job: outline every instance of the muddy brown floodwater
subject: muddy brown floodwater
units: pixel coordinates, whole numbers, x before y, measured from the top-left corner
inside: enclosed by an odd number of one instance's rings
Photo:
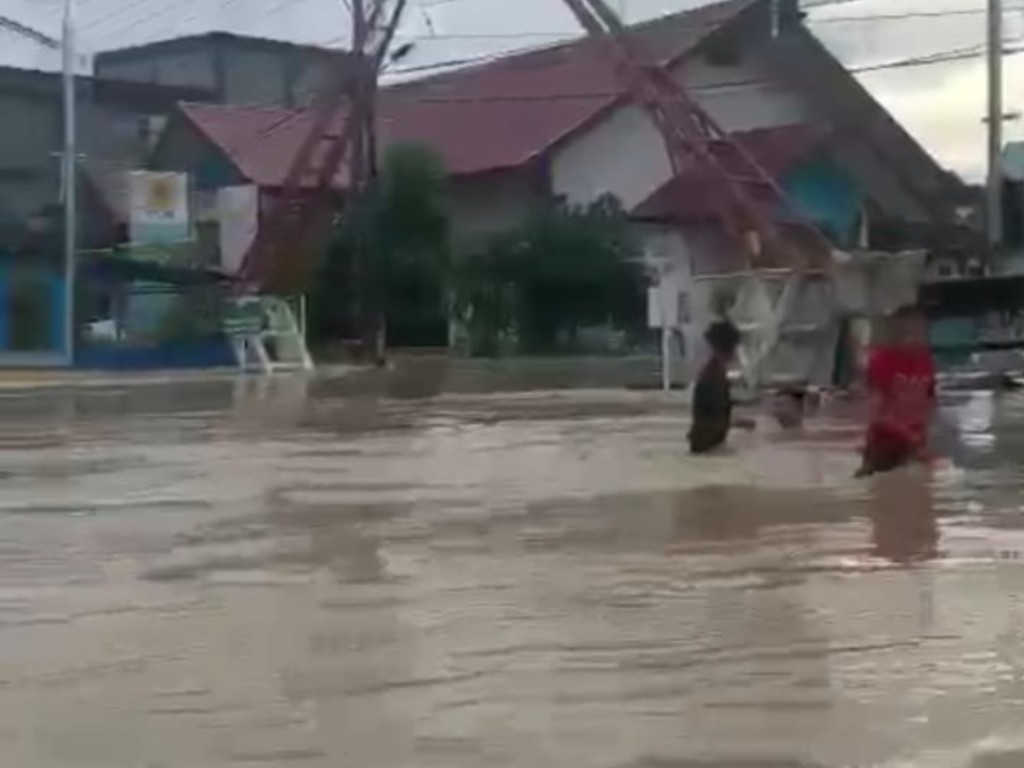
[[[856,427],[838,416],[817,419],[804,435],[777,435],[770,424],[737,440],[733,455],[695,461],[684,452],[682,407],[658,395],[611,392],[461,396],[391,401],[321,390],[287,378],[262,387],[219,385],[109,389],[0,397],[0,752],[3,766],[127,768],[230,766],[401,768],[519,767],[680,768],[1005,768],[1024,766],[1024,528],[1020,494],[1024,398],[963,394],[946,403],[939,443],[957,465],[854,482]]]

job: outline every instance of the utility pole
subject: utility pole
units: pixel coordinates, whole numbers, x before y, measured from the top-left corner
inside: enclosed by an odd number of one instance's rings
[[[355,119],[350,167],[350,193],[356,201],[356,206],[365,206],[368,201],[358,199],[372,193],[377,183],[379,169],[376,102],[378,95],[378,79],[397,25],[408,0],[396,0],[389,22],[382,23],[389,18],[387,8],[390,0],[351,0],[353,49],[357,58],[355,64],[357,71],[351,96],[351,109]],[[370,302],[375,306],[357,308],[357,320],[371,338],[377,361],[382,361],[386,344],[386,319],[377,303],[381,297],[373,296]],[[366,240],[375,233],[363,231],[357,239],[354,270],[355,282],[374,283],[373,269],[368,262],[373,256],[371,243]],[[371,292],[379,291],[379,286],[371,284]]]
[[[364,0],[351,0],[352,50],[355,56],[356,75],[352,80],[352,90],[350,96],[350,109],[357,123],[354,127],[350,166],[350,188],[354,195],[360,194],[365,180],[366,162],[366,133],[363,111],[366,86],[368,57],[367,46],[370,31]]]
[[[64,252],[64,342],[66,359],[69,366],[73,364],[76,330],[75,311],[76,254],[77,242],[77,179],[76,94],[75,65],[76,60],[75,17],[75,0],[65,0],[62,41],[62,72],[64,127],[62,160],[63,168]]]
[[[998,249],[1002,238],[1002,212],[1001,208],[1002,174],[1003,81],[1002,74],[1002,0],[988,0],[987,11],[988,115],[988,170],[986,204],[987,237],[991,248]]]

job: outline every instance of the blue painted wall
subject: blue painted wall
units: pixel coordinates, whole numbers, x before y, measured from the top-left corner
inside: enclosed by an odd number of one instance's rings
[[[32,352],[65,353],[64,325],[66,308],[65,303],[65,282],[62,272],[56,267],[40,265],[38,268],[45,281],[49,301],[46,333],[47,343],[43,349],[31,350]],[[11,305],[12,272],[15,268],[13,257],[0,257],[0,353],[14,351],[11,347],[12,328]],[[22,263],[16,268],[25,269],[26,265]]]
[[[931,322],[929,329],[930,340],[937,360],[941,366],[961,365],[967,363],[976,350],[980,339],[980,325],[977,318],[942,318]]]
[[[217,335],[204,339],[194,339],[183,342],[171,342],[148,345],[108,344],[86,344],[77,351],[75,363],[77,368],[92,370],[131,371],[186,369],[204,369],[222,367],[234,367],[236,363],[230,340],[226,336]]]
[[[246,182],[240,176],[238,172],[220,152],[210,149],[206,149],[200,158],[193,171],[193,179],[196,189],[207,191]]]
[[[804,163],[783,179],[783,186],[801,216],[811,220],[830,235],[838,245],[848,247],[856,244],[862,201],[862,196],[855,182],[830,158],[821,156]]]

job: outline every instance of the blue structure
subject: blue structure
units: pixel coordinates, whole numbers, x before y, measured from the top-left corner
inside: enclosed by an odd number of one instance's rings
[[[82,369],[123,371],[128,370],[188,369],[235,366],[236,362],[230,341],[223,331],[218,310],[227,285],[224,276],[209,270],[176,267],[122,257],[107,253],[83,260],[79,270],[78,313],[86,328],[102,324],[114,334],[104,337],[92,337],[84,332],[75,350],[75,366]]]
[[[56,366],[66,364],[65,334],[66,304],[63,268],[55,260],[36,254],[0,252],[0,366]]]
[[[820,154],[802,163],[782,179],[782,187],[796,208],[799,215],[813,222],[840,247],[854,247],[857,243],[862,213],[862,196],[855,181],[827,155]]]

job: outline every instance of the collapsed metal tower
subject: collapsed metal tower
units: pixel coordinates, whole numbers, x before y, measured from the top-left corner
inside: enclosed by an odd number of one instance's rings
[[[369,8],[360,0],[352,0],[352,51],[344,70],[330,74],[328,83],[319,91],[311,105],[293,118],[306,120],[303,139],[290,165],[281,188],[269,203],[268,215],[261,223],[255,240],[245,256],[239,273],[241,284],[247,291],[284,294],[303,292],[312,276],[314,253],[319,240],[330,227],[335,208],[338,174],[347,166],[345,195],[352,199],[365,189],[374,161],[374,104],[379,74],[408,0],[369,0]]]
[[[832,247],[816,227],[800,220],[790,208],[785,194],[774,178],[695,101],[667,68],[649,57],[605,0],[564,0],[566,4],[589,36],[603,42],[616,63],[623,84],[636,101],[646,109],[663,139],[675,179],[696,167],[707,182],[707,188],[701,191],[711,200],[720,223],[735,247],[748,256],[750,267],[773,266],[805,269],[822,267]],[[785,230],[775,221],[778,213],[792,216]]]

